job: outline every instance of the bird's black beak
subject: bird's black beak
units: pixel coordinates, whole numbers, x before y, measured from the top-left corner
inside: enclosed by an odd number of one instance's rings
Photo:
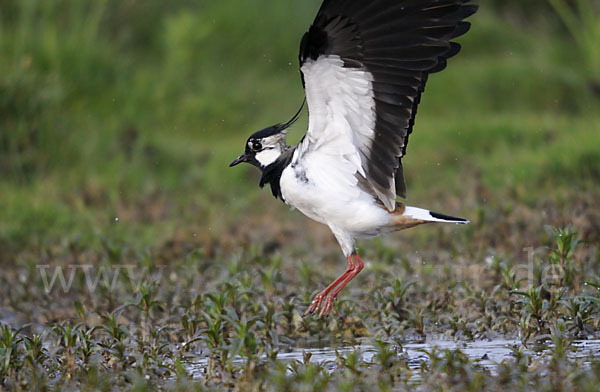
[[[230,164],[229,167],[233,167],[243,162],[247,162],[248,160],[246,153],[243,153]]]

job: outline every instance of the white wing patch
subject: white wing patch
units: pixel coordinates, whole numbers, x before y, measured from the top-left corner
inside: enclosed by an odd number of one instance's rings
[[[375,120],[375,104],[372,86],[373,76],[367,70],[355,68],[345,68],[343,60],[338,56],[321,56],[316,61],[310,60],[304,63],[301,69],[304,76],[306,95],[309,112],[309,127],[305,138],[299,146],[298,158],[304,162],[319,161],[321,173],[327,177],[332,177],[337,182],[357,184],[355,174],[359,173],[366,177],[365,169],[367,161],[366,152],[370,150],[374,136]]]

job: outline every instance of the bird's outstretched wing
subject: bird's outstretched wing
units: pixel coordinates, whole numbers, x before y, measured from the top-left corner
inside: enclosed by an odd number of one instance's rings
[[[397,195],[407,197],[401,161],[405,153],[409,135],[411,134],[418,105],[429,74],[443,70],[446,65],[446,60],[459,52],[460,45],[451,41],[467,32],[471,24],[463,20],[473,14],[478,8],[467,0],[325,0],[310,30],[303,36],[300,51],[300,66],[310,114],[308,131],[300,146],[301,151],[334,151],[356,166],[356,173],[389,210],[395,209]]]

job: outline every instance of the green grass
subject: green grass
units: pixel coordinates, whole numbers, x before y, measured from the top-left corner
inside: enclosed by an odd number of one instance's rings
[[[483,1],[470,33],[461,39],[464,51],[450,62],[447,70],[430,78],[404,163],[410,204],[472,219],[469,227],[427,227],[359,244],[368,266],[337,303],[335,316],[326,321],[299,318],[311,296],[345,266],[329,231],[288,208],[257,187],[258,174],[253,167],[227,168],[252,131],[289,119],[304,97],[297,69],[297,45],[321,1],[146,1],[6,0],[0,8],[0,263],[4,272],[0,276],[0,388],[109,389],[113,388],[218,389],[260,387],[269,390],[325,385],[331,389],[362,389],[375,384],[383,390],[407,379],[405,361],[386,354],[389,347],[381,343],[380,362],[353,364],[351,358],[338,358],[340,371],[330,376],[321,365],[296,364],[289,375],[281,361],[258,359],[263,353],[270,359],[277,349],[317,340],[340,343],[364,338],[391,341],[442,335],[459,340],[498,336],[521,337],[523,344],[554,339],[553,354],[537,367],[518,355],[502,367],[497,378],[455,352],[444,352],[421,372],[423,389],[440,384],[442,389],[560,388],[559,379],[544,379],[544,373],[569,374],[562,389],[597,386],[598,365],[584,366],[561,357],[561,348],[573,339],[598,335],[598,275],[600,148],[600,102],[594,90],[594,13],[552,12],[559,1]],[[126,264],[138,267],[140,285],[121,277],[114,292],[102,286],[90,293],[83,272],[76,275],[71,293],[45,292],[38,266],[92,265],[108,270]],[[209,358],[220,377],[191,381],[181,365],[192,354]],[[534,259],[535,281],[526,283],[514,270],[527,258],[523,248],[547,246]],[[554,290],[541,289],[543,272],[555,265],[567,271]],[[290,132],[291,143],[301,139],[307,122],[306,114]],[[564,252],[574,229],[578,232],[576,252]],[[236,353],[249,360],[243,369],[230,360]],[[561,234],[546,230],[545,226],[572,227]],[[581,31],[571,21],[582,16]],[[576,11],[592,4],[581,0]]]
[[[596,93],[600,93],[600,50],[597,44],[600,39],[600,6],[596,3],[586,0],[578,0],[571,4],[564,0],[548,0],[576,42],[582,62],[578,65],[590,80],[590,87],[595,89]]]

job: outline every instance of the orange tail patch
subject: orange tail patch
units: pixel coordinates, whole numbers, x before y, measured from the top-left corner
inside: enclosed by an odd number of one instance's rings
[[[405,216],[403,215],[406,210],[406,205],[401,203],[396,202],[396,209],[392,212],[390,212],[391,217],[390,226],[394,231],[398,231],[410,228],[427,223],[431,223],[430,221],[420,220],[415,219],[409,216]]]

